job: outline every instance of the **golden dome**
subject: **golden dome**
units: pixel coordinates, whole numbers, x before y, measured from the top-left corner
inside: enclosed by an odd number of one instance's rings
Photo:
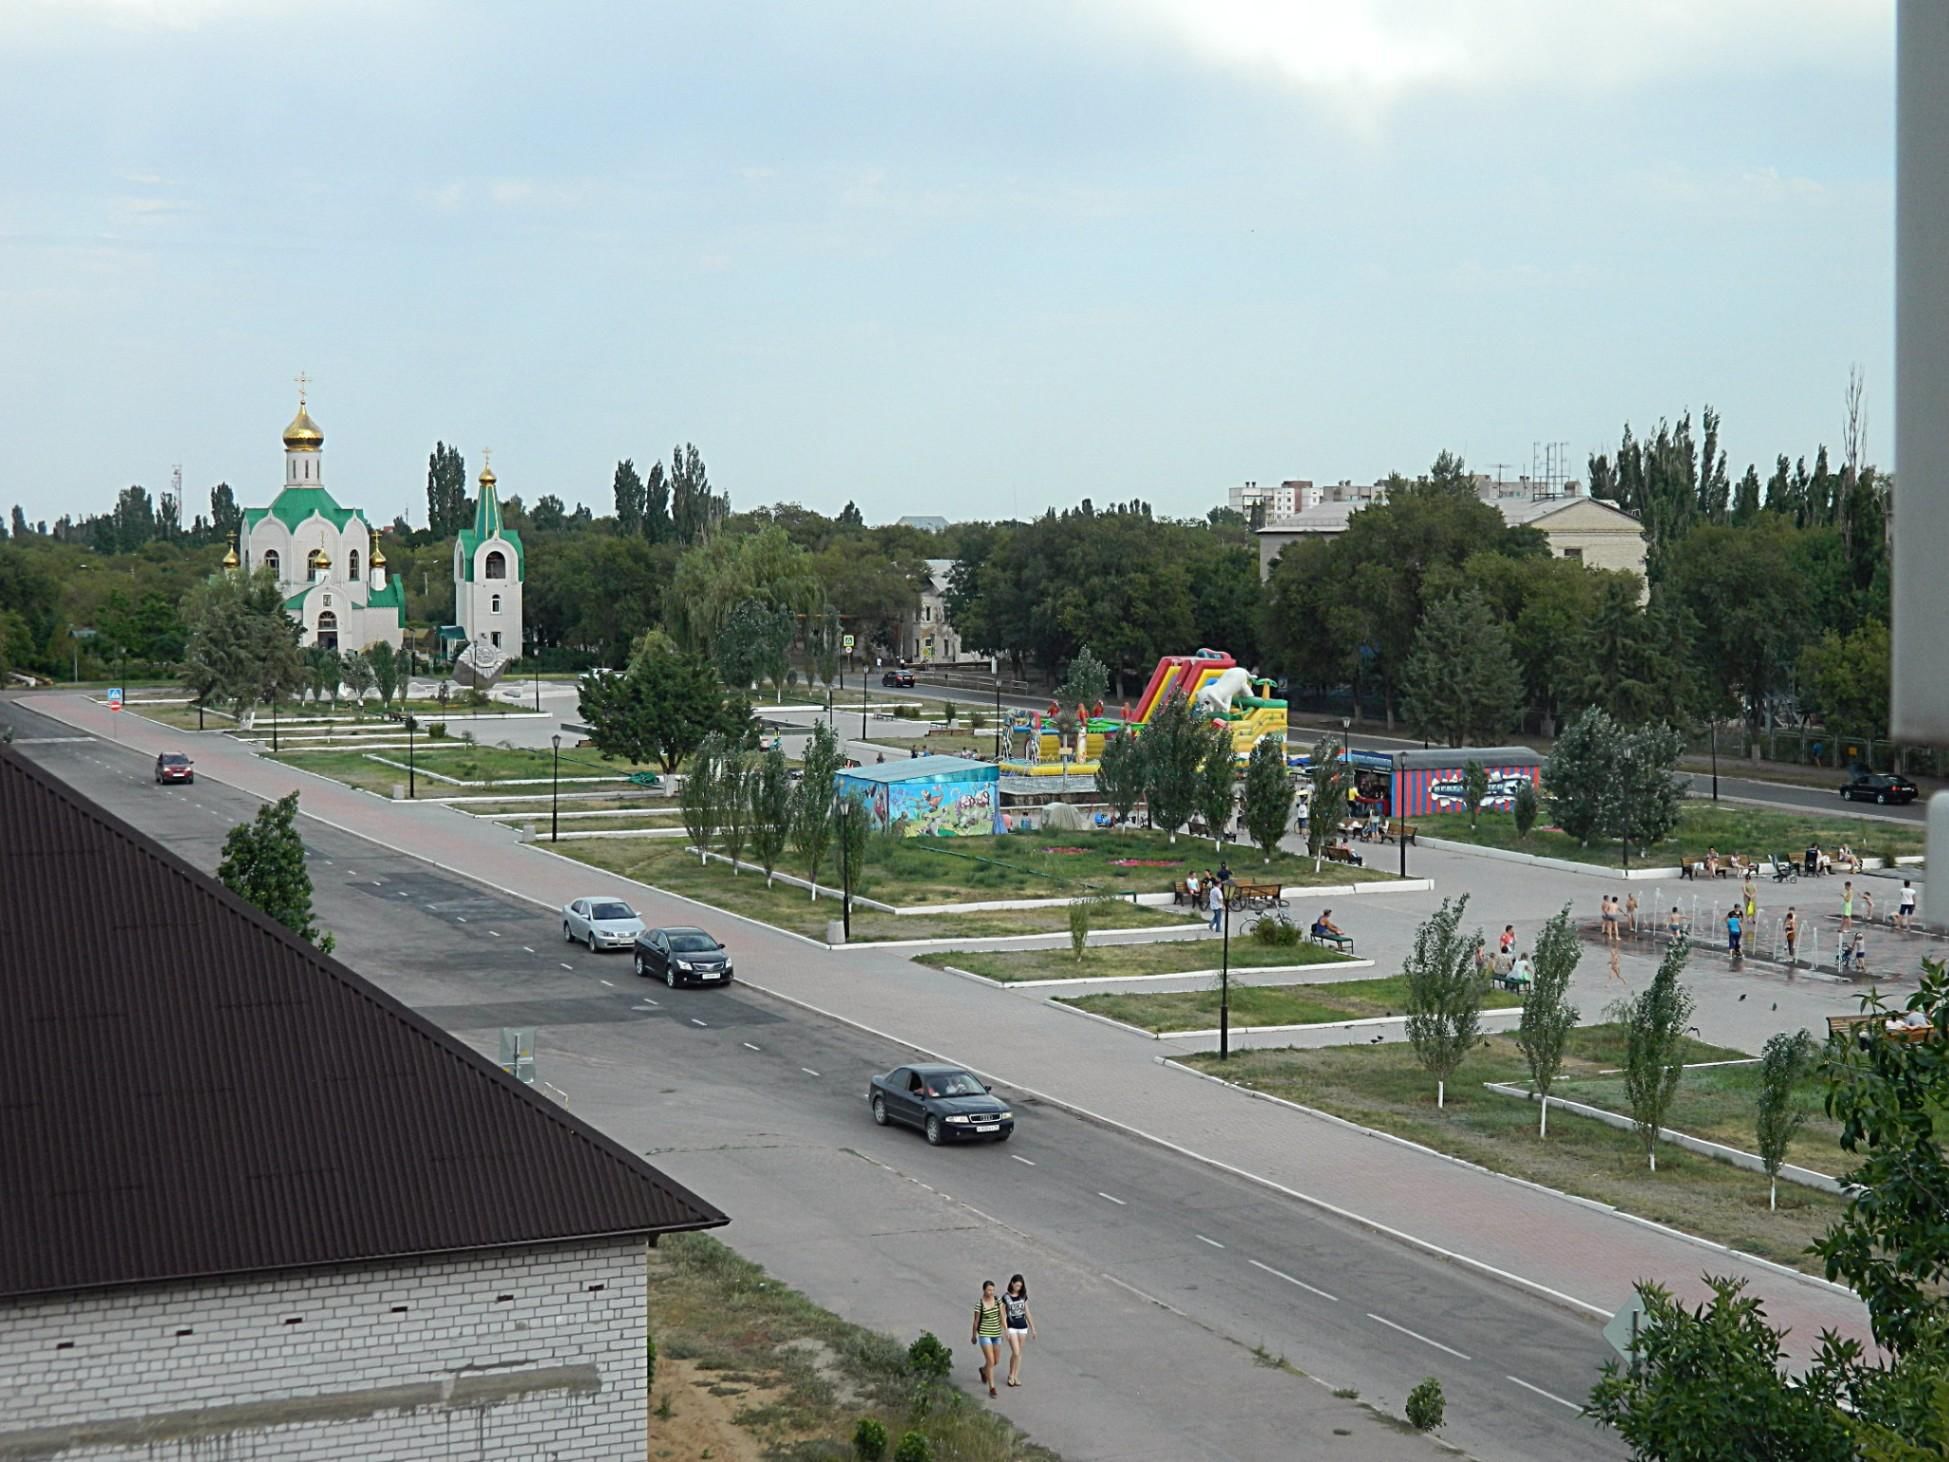
[[[374,567],[383,567],[387,561],[381,546],[375,541],[373,545],[369,564]]]
[[[493,486],[498,480],[490,465],[484,465],[479,475],[478,481],[481,486]]]
[[[292,451],[318,451],[322,449],[324,438],[322,430],[309,415],[302,400],[298,412],[283,431],[283,442],[286,449]]]
[[[222,562],[222,566],[227,569],[233,569],[240,566],[240,561],[234,541],[229,547]]]
[[[311,565],[321,567],[328,567],[331,562],[328,555],[321,548],[313,550],[309,557],[308,561]]]

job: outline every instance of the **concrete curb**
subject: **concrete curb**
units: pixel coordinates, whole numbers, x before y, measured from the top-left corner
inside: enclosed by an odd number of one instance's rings
[[[1038,990],[1106,984],[1152,982],[1179,979],[1217,979],[1225,973],[1222,969],[1212,968],[1134,975],[1112,975],[1015,981],[1000,981],[969,972],[956,971],[1003,989]],[[1255,975],[1330,972],[1375,968],[1376,962],[1369,959],[1351,959],[1324,963],[1238,967],[1231,970],[1234,975],[1249,973]]]
[[[1534,854],[1530,854],[1422,835],[1417,840],[1431,849],[1475,856],[1612,880],[1644,881],[1680,879],[1682,871],[1679,867],[1621,869]]]
[[[1232,1036],[1292,1033],[1394,1025],[1404,1025],[1408,1016],[1352,1017],[1325,1022],[1271,1025],[1232,1025]],[[1217,1040],[1221,1034],[1220,1029],[1173,1030],[1156,1032],[1066,1003],[1058,997],[1047,997],[1044,1003],[1072,1014],[1097,1020],[1152,1041],[1195,1040]],[[1520,1016],[1522,1007],[1500,1007],[1481,1011],[1482,1016],[1510,1014]]]
[[[1696,1154],[1712,1158],[1749,1171],[1764,1174],[1763,1160],[1755,1154],[1663,1127],[1659,1131],[1660,1140]],[[1826,1174],[1784,1163],[1778,1174],[1782,1180],[1839,1196],[1848,1196],[1857,1190]],[[1596,1120],[1619,1130],[1634,1130],[1635,1124],[1624,1115],[1567,1098],[1550,1097],[1550,1108],[1564,1110],[1576,1116]],[[1538,1101],[1537,1093],[1505,1083],[1483,1082],[1484,1088],[1495,1094],[1533,1103]]]

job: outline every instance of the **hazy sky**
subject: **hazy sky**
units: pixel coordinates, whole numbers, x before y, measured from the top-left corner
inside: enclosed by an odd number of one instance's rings
[[[911,512],[973,517],[1140,496],[1165,513],[1200,513],[1239,480],[1364,478],[1423,467],[1442,446],[1527,469],[1535,440],[1562,439],[1575,462],[1634,426],[1710,401],[1722,411],[1733,467],[1837,441],[1848,364],[1866,369],[1871,453],[1886,463],[1892,426],[1892,7],[1888,0],[729,0],[627,4],[400,0],[5,0],[0,5],[0,499],[38,518],[103,509],[130,481],[161,489],[180,462],[192,514],[219,478],[256,503],[275,490],[296,371],[309,371],[331,488],[376,515],[424,517],[425,460],[435,438],[493,451],[503,491],[608,507],[612,464],[694,440],[736,507],[794,499],[831,513],[853,497],[871,522]]]

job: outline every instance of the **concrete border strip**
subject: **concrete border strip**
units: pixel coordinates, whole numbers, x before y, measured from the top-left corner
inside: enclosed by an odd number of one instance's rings
[[[1356,1017],[1319,1023],[1267,1025],[1235,1025],[1230,1029],[1233,1036],[1246,1035],[1285,1034],[1379,1026],[1404,1025],[1408,1016]],[[1042,1003],[1072,1014],[1100,1021],[1152,1041],[1216,1039],[1222,1034],[1217,1028],[1176,1030],[1156,1032],[1084,1009],[1052,996],[1044,999]],[[1480,1011],[1481,1016],[1508,1014],[1520,1015],[1522,1007],[1499,1007]]]
[[[966,971],[954,971],[1001,988],[1016,990],[1036,990],[1113,983],[1151,982],[1178,979],[1219,979],[1225,971],[1215,968],[1132,975],[1108,975],[1013,981],[999,981]],[[1234,967],[1233,975],[1248,973],[1255,975],[1335,972],[1375,968],[1376,962],[1370,959],[1349,959],[1335,962],[1283,965],[1261,965]]]

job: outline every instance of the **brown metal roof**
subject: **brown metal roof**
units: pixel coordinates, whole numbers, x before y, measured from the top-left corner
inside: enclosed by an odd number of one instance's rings
[[[140,832],[85,800],[13,751],[0,747],[0,1286],[2,1296],[716,1226],[726,1217],[613,1141],[532,1091],[343,965],[313,949]]]

